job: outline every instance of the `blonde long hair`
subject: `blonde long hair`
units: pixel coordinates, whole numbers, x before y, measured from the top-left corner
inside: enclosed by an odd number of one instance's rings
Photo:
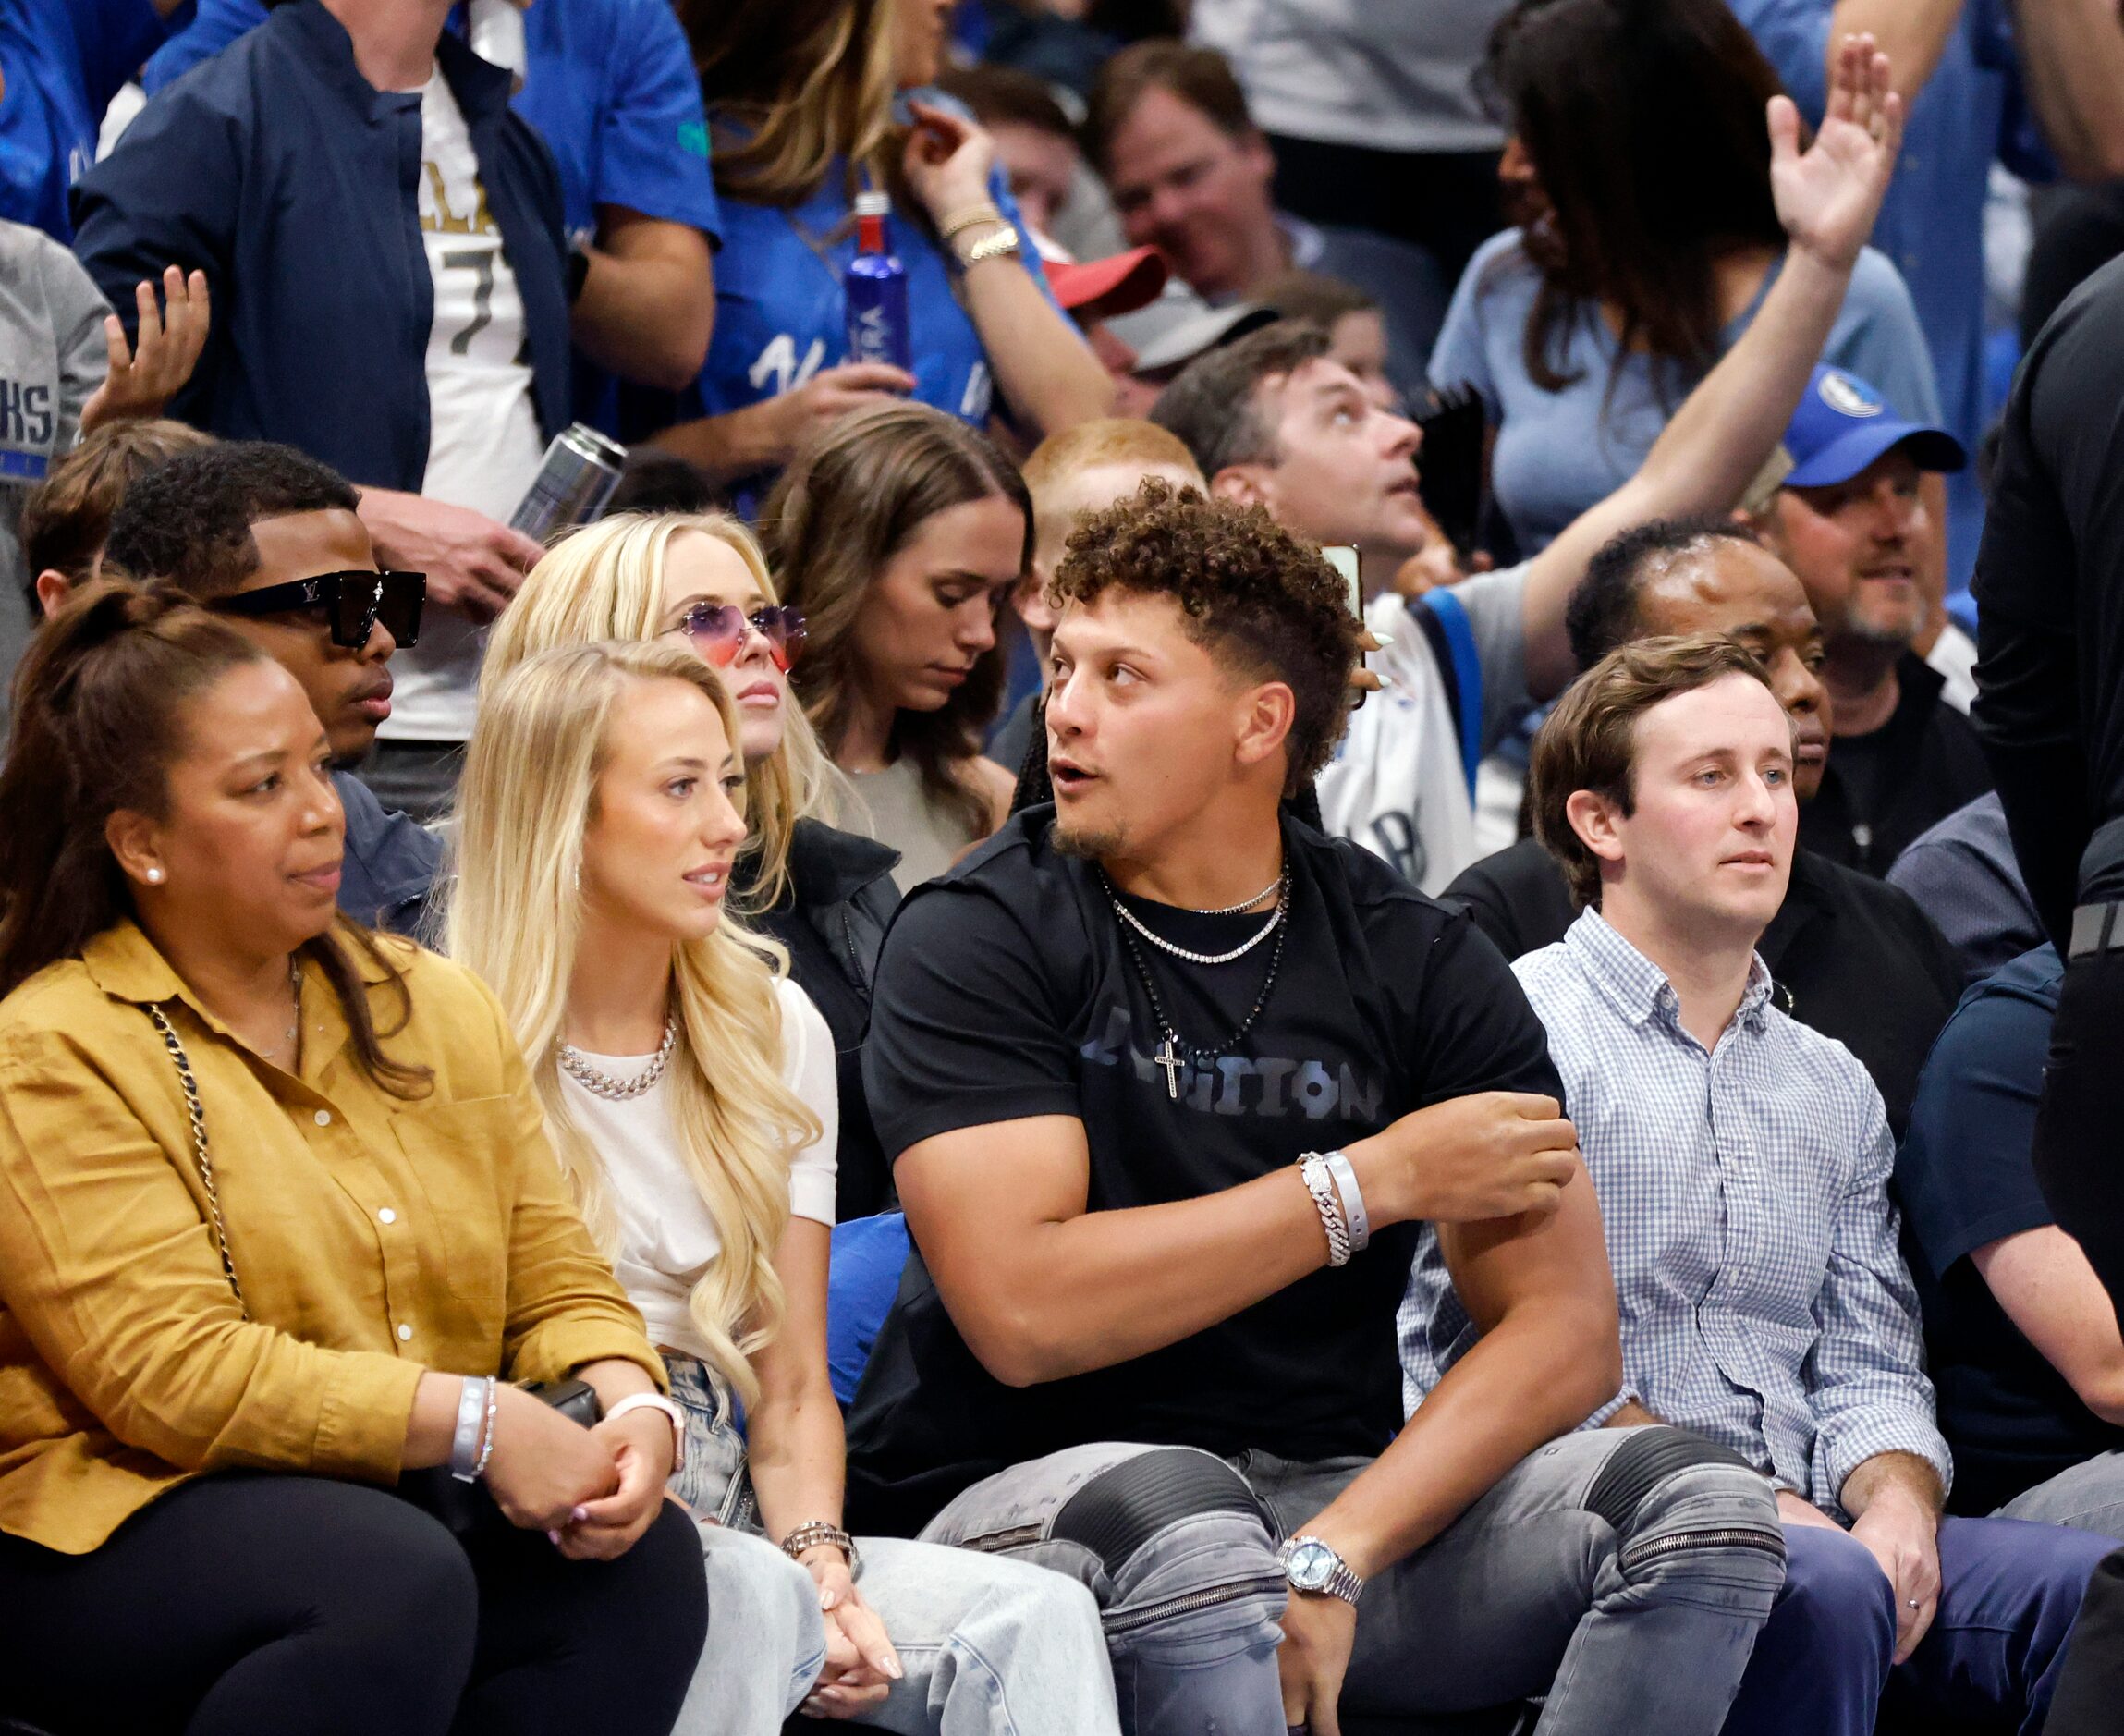
[[[844,157],[850,196],[866,168],[882,186],[897,173],[892,107],[895,87],[894,0],[680,0],[679,16],[689,33],[714,135],[712,158],[718,192],[743,202],[775,206],[800,205],[820,190],[836,157]]]
[[[487,647],[482,678],[482,695],[525,659],[557,647],[609,640],[655,640],[663,625],[665,565],[672,541],[691,532],[721,541],[739,556],[769,605],[780,600],[759,544],[744,523],[724,512],[693,514],[616,514],[573,532],[539,561],[497,624]],[[809,720],[792,692],[780,746],[757,766],[747,766],[748,856],[756,867],[742,906],[754,911],[773,908],[785,890],[793,827],[799,817],[837,810],[846,800]]]
[[[681,680],[711,698],[734,742],[736,713],[716,675],[686,647],[657,642],[609,642],[563,647],[534,655],[483,689],[460,788],[446,947],[494,988],[527,1057],[555,1151],[576,1204],[602,1249],[616,1253],[619,1228],[600,1156],[573,1117],[561,1087],[557,1051],[581,933],[580,872],[599,777],[611,758],[610,727],[616,703],[632,681]],[[711,935],[673,947],[673,992],[680,1030],[670,1070],[673,1119],[684,1162],[719,1233],[722,1252],[690,1290],[688,1309],[715,1373],[751,1403],[759,1388],[749,1360],[779,1328],[786,1300],[773,1260],[788,1218],[791,1156],[822,1136],[821,1123],[781,1079],[781,1026],[775,981],[787,966],[781,947],[726,917]]]

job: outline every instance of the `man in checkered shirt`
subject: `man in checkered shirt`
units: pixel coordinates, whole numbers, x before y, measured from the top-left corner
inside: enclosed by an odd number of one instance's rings
[[[1535,744],[1532,782],[1535,832],[1564,866],[1582,912],[1564,941],[1526,956],[1514,967],[1544,1025],[1602,1211],[1620,1302],[1626,1388],[1607,1426],[1670,1423],[1700,1432],[1748,1459],[1777,1486],[1788,1545],[1788,1582],[1761,1635],[1727,1727],[1727,1736],[1789,1730],[1867,1736],[1884,1692],[1924,1718],[2003,1714],[2015,1728],[2039,1729],[2087,1580],[2114,1540],[2017,1522],[1940,1516],[1951,1467],[1923,1366],[1916,1303],[1886,1188],[1894,1154],[1877,1089],[1846,1048],[1789,1019],[1753,946],[1784,898],[1797,828],[1790,723],[1752,657],[1727,639],[1644,640],[1605,657],[1566,695]],[[1404,1344],[1412,1385],[1453,1347]]]

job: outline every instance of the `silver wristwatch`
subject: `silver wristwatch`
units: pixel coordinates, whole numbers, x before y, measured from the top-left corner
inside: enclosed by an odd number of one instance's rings
[[[1276,1561],[1293,1590],[1336,1596],[1355,1607],[1365,1583],[1330,1545],[1316,1536],[1300,1534],[1288,1539],[1277,1551]]]

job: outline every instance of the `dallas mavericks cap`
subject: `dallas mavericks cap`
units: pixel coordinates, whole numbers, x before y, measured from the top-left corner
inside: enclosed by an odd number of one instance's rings
[[[1921,470],[1935,472],[1963,470],[1968,458],[1959,441],[1944,430],[1896,418],[1874,386],[1842,369],[1817,367],[1781,442],[1793,462],[1781,485],[1805,487],[1836,484],[1857,475],[1889,449],[1903,445]]]

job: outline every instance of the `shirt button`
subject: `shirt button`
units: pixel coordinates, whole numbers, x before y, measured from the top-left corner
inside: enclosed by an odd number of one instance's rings
[[[316,1125],[321,1128],[327,1127],[331,1124],[332,1119],[331,1111],[324,1109],[320,1109],[315,1112],[313,1119]]]
[[[410,1325],[401,1324],[397,1327],[397,1335],[400,1341],[409,1341],[414,1333]]]
[[[378,1212],[379,1220],[386,1226],[397,1222],[397,1215],[394,1209],[389,1207],[384,1207]]]

